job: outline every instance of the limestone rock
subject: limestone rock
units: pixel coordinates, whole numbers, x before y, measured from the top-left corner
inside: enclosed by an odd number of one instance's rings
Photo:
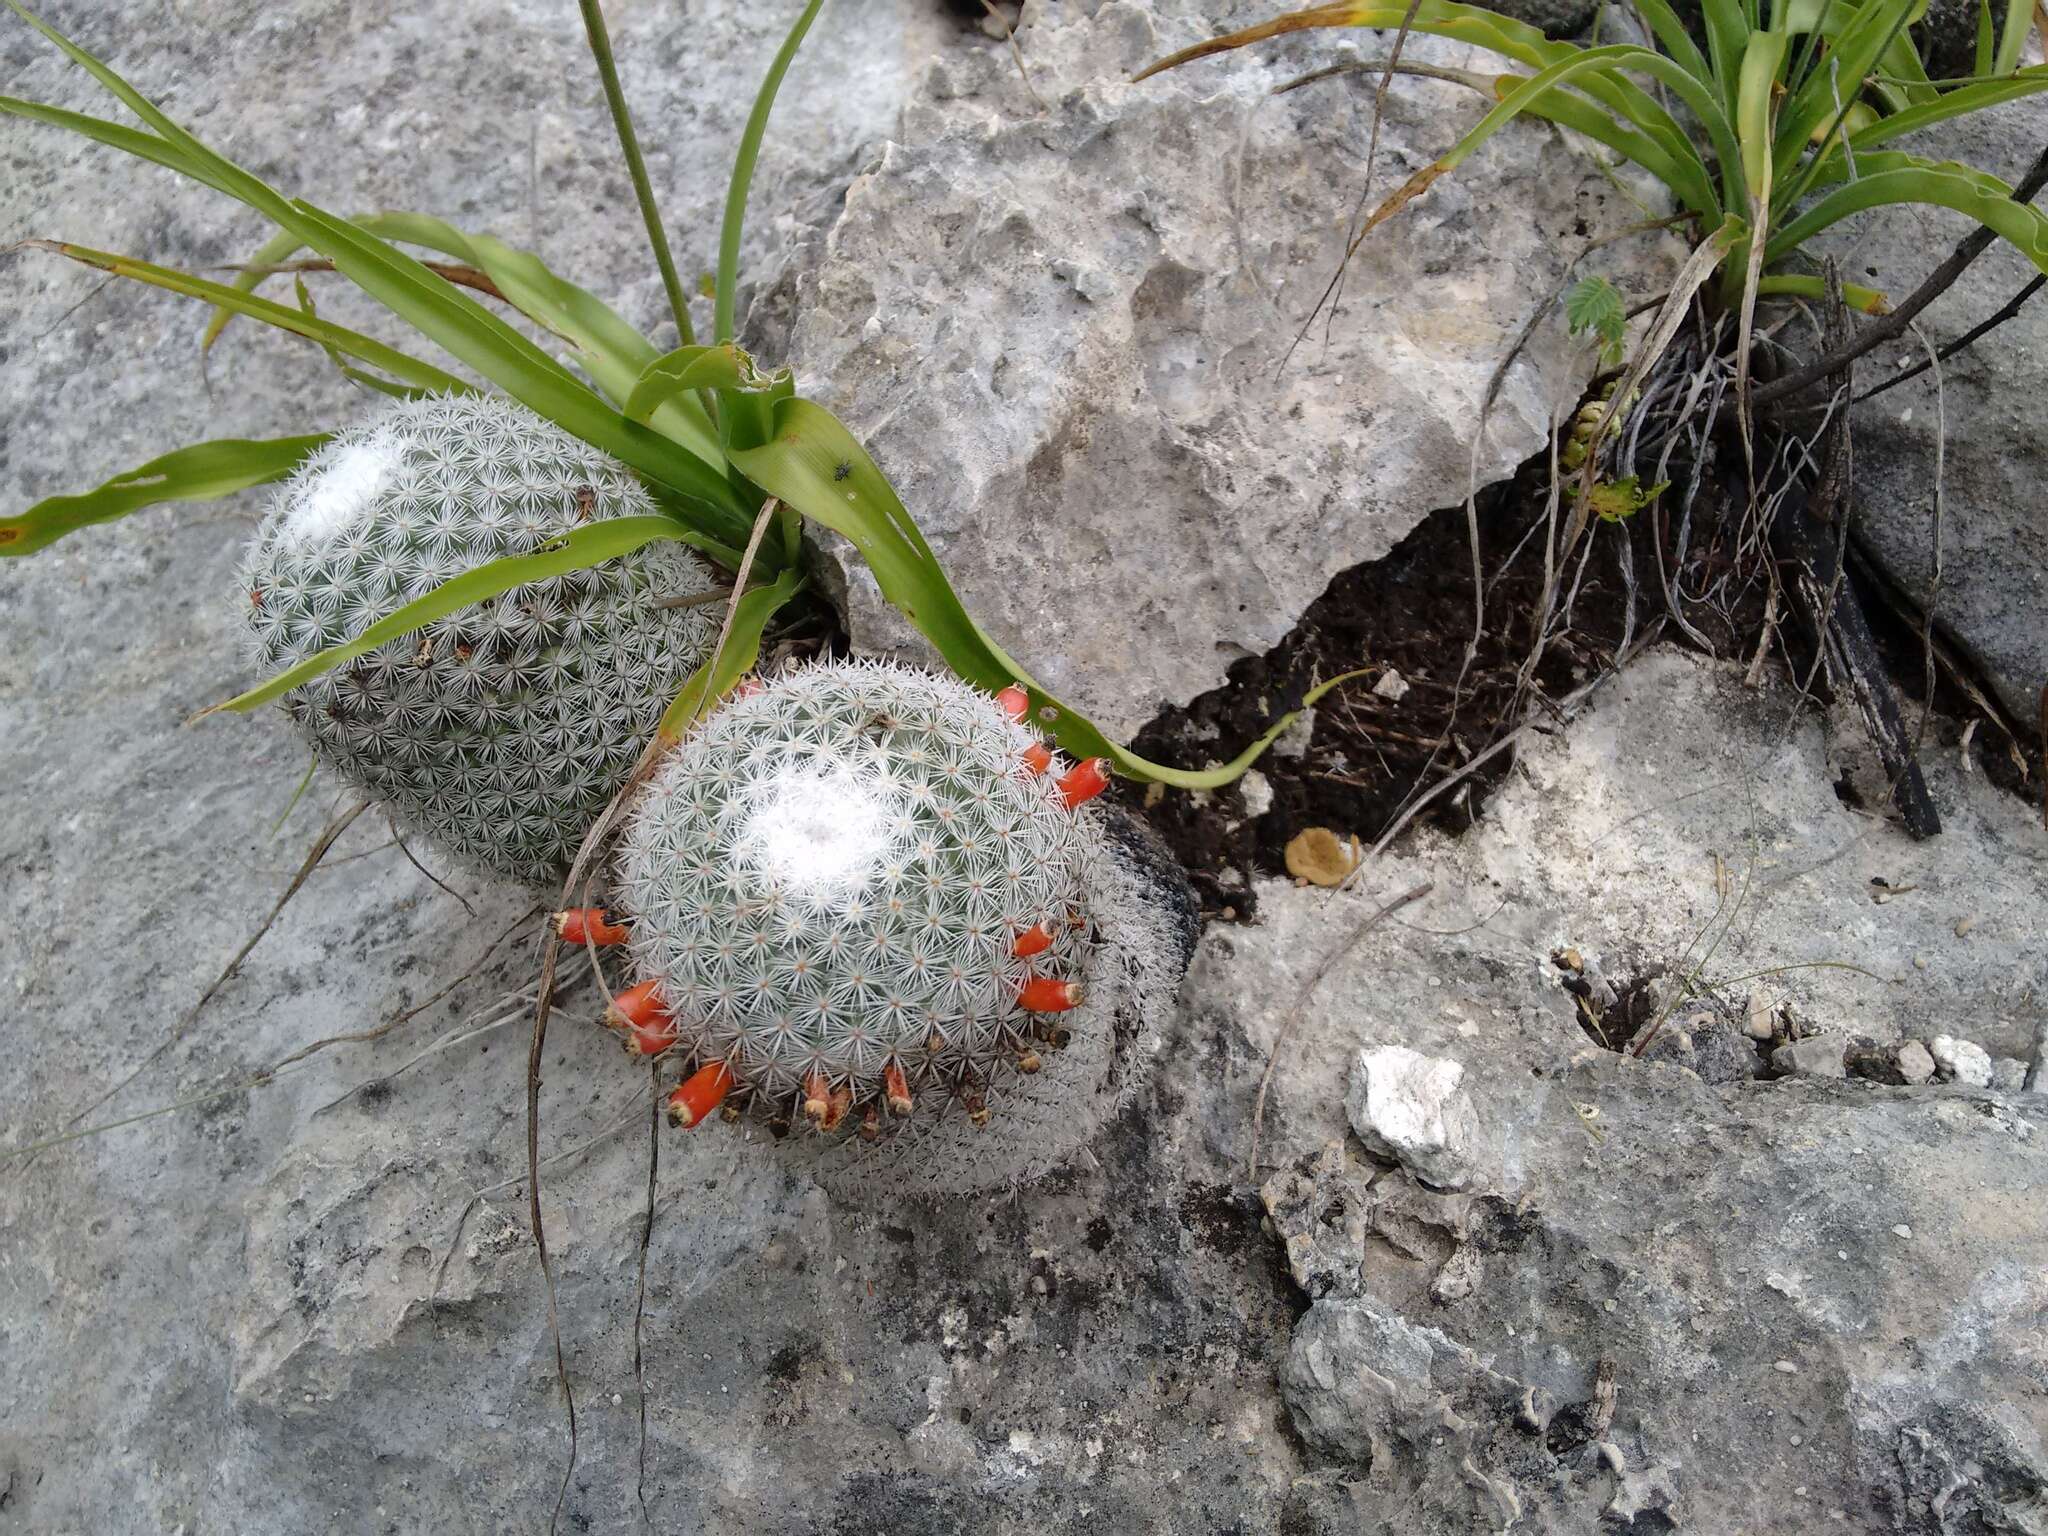
[[[1928,602],[1935,571],[1937,438],[1947,429],[1941,457],[1940,588],[1933,602],[1941,626],[1986,673],[1997,698],[2023,727],[2036,723],[2041,689],[2048,684],[2048,524],[2038,515],[2039,491],[2048,469],[2048,309],[2037,299],[1942,366],[1940,390],[1931,371],[1865,402],[1855,412],[1857,536],[1915,605]],[[1974,225],[1940,211],[1914,207],[1887,210],[1846,223],[1822,245],[1842,259],[1845,278],[1876,286],[1898,301],[1912,291]],[[2021,177],[2048,136],[2048,103],[2031,97],[1900,140],[1899,147],[1938,161],[1956,160],[2012,183]],[[2030,261],[1996,240],[1919,321],[1937,347],[1990,317],[2036,274]],[[1864,390],[1926,357],[1910,336],[1860,359],[1856,382]],[[2001,752],[1990,732],[1978,732],[1979,747]],[[1963,13],[1974,28],[1975,7],[1955,5]]]
[[[1929,1043],[1929,1050],[1942,1080],[1959,1082],[1970,1086],[1991,1087],[1995,1070],[1989,1053],[1975,1043],[1940,1034]]]
[[[1930,1081],[1936,1073],[1936,1063],[1924,1044],[1916,1040],[1908,1040],[1900,1046],[1896,1063],[1899,1072],[1906,1084],[1916,1086]]]
[[[1350,72],[1276,99],[1276,84],[1371,45],[1331,32],[1209,60],[1133,85],[1129,73],[1222,27],[1215,7],[1184,0],[1124,0],[1099,6],[1027,4],[1017,36],[1031,87],[1004,53],[949,61],[930,76],[895,138],[856,180],[815,264],[764,309],[764,324],[796,314],[788,345],[801,387],[835,410],[874,451],[979,623],[1114,735],[1222,681],[1228,662],[1276,643],[1337,571],[1386,552],[1427,512],[1465,497],[1479,403],[1497,366],[1577,245],[1642,218],[1578,142],[1520,121],[1369,239],[1350,268],[1337,311],[1292,346],[1335,268],[1370,129],[1373,82]],[[1475,461],[1481,484],[1503,476],[1544,441],[1552,410],[1576,397],[1593,358],[1565,333],[1560,309],[1539,326],[1504,382]],[[1385,191],[1446,149],[1485,109],[1468,91],[1432,80],[1398,79],[1389,95],[1375,185]],[[923,643],[844,544],[829,537],[821,553],[858,647],[916,653]],[[1635,239],[1596,255],[1630,291],[1657,292],[1675,254],[1661,239]],[[1494,71],[1499,59],[1418,35],[1405,45],[1410,59]]]
[[[1404,1164],[1426,1182],[1442,1188],[1459,1189],[1472,1179],[1473,1104],[1461,1088],[1465,1070],[1456,1060],[1425,1056],[1399,1045],[1360,1050],[1353,1065],[1345,1108],[1353,1129],[1370,1150]]]
[[[1780,1074],[1840,1078],[1846,1076],[1845,1057],[1846,1037],[1835,1034],[1813,1036],[1778,1047],[1772,1054],[1772,1065]]]

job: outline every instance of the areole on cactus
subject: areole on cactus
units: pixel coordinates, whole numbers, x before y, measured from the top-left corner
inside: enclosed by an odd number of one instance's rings
[[[708,652],[718,628],[715,606],[673,604],[714,590],[713,572],[679,544],[662,541],[603,564],[514,589],[366,654],[295,689],[282,700],[324,761],[391,809],[400,820],[471,863],[536,884],[559,878],[583,836],[620,786],[671,699]],[[272,672],[361,635],[372,623],[456,576],[503,556],[527,554],[594,520],[653,512],[649,496],[626,468],[521,406],[484,395],[414,398],[334,437],[282,486],[255,535],[242,573],[242,595],[257,664]]]

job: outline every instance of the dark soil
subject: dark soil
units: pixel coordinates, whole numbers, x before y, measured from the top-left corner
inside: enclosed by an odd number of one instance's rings
[[[1118,792],[1156,828],[1188,870],[1207,918],[1247,921],[1256,910],[1254,876],[1285,874],[1284,846],[1305,828],[1321,826],[1370,847],[1399,815],[1418,785],[1433,783],[1492,743],[1521,713],[1515,697],[1544,583],[1542,551],[1546,462],[1538,459],[1480,497],[1478,523],[1488,585],[1485,632],[1469,668],[1464,663],[1473,628],[1471,555],[1465,510],[1458,506],[1434,512],[1384,558],[1343,571],[1273,651],[1232,665],[1224,685],[1154,719],[1133,741],[1139,754],[1173,766],[1196,768],[1228,760],[1251,744],[1320,680],[1365,668],[1369,675],[1336,690],[1315,706],[1309,740],[1283,738],[1256,765],[1272,793],[1270,806],[1249,816],[1242,784],[1200,795],[1122,783]],[[1592,554],[1566,625],[1531,672],[1537,700],[1560,698],[1610,666],[1625,633],[1624,540],[1634,549],[1638,633],[1661,609],[1651,540],[1664,532],[1652,510],[1623,526],[1594,524]],[[1953,750],[1967,721],[1978,720],[1973,758],[1998,785],[2038,804],[2039,745],[2020,724],[2016,738],[1983,716],[1985,692],[1959,671],[1941,670],[1921,752]],[[1860,578],[1854,585],[1913,721],[1926,701],[1918,630],[1893,595]],[[1514,760],[1504,751],[1417,818],[1456,833],[1472,824]],[[1687,608],[1722,656],[1752,655],[1762,628],[1760,581],[1721,619]],[[1812,643],[1789,618],[1772,650],[1772,665],[1808,676]],[[1697,571],[1731,558],[1711,531],[1697,535],[1689,568]]]
[[[1255,910],[1252,876],[1285,872],[1283,848],[1302,829],[1320,825],[1370,845],[1399,813],[1415,786],[1485,749],[1513,717],[1516,688],[1544,581],[1541,532],[1524,546],[1522,536],[1543,519],[1540,467],[1532,463],[1518,477],[1481,495],[1478,520],[1489,585],[1485,636],[1459,685],[1474,622],[1470,546],[1464,507],[1434,512],[1386,557],[1341,573],[1273,652],[1233,664],[1225,685],[1155,719],[1133,741],[1140,754],[1174,766],[1199,767],[1233,757],[1263,733],[1319,680],[1364,668],[1373,674],[1341,687],[1317,704],[1306,750],[1283,739],[1257,766],[1272,790],[1271,806],[1249,817],[1241,785],[1205,794],[1156,793],[1148,806],[1143,786],[1123,787],[1187,866],[1208,917],[1247,920]],[[1614,530],[1602,526],[1568,625],[1533,671],[1542,696],[1566,694],[1609,665],[1623,634],[1625,589],[1616,560]],[[1489,763],[1423,817],[1459,831],[1470,824],[1513,760],[1510,752]]]

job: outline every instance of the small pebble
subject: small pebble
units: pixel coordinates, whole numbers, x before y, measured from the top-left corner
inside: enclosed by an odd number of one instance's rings
[[[1910,1040],[1899,1048],[1896,1065],[1900,1074],[1908,1085],[1919,1085],[1930,1081],[1936,1073],[1936,1062],[1925,1046],[1917,1040]]]
[[[1959,938],[1964,937],[1977,925],[1978,919],[1974,914],[1958,920],[1954,926],[1955,936]]]
[[[1796,1433],[1789,1436],[1789,1444],[1796,1448],[1803,1445],[1803,1437]]]
[[[1911,1227],[1902,1223],[1894,1225],[1891,1229],[1893,1234],[1903,1239],[1910,1239],[1913,1235]]]
[[[1929,1050],[1943,1080],[1960,1082],[1974,1087],[1990,1087],[1993,1081],[1993,1066],[1989,1054],[1979,1045],[1942,1034],[1929,1042]]]
[[[1913,958],[1912,962],[1914,967],[1919,970],[1927,970],[1929,963],[1925,956],[1916,954]]]
[[[1796,1364],[1788,1360],[1779,1360],[1774,1362],[1773,1369],[1780,1373],[1789,1375],[1798,1373],[1798,1368]]]

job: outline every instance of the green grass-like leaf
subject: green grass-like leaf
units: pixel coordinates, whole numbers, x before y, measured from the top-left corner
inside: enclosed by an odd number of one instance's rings
[[[730,342],[736,339],[736,301],[745,210],[762,142],[773,105],[787,71],[824,1],[808,0],[774,58],[756,96],[736,154],[723,213],[715,288],[715,342]]]
[[[763,391],[773,387],[774,379],[759,370],[751,356],[730,342],[716,346],[686,345],[648,364],[631,390],[623,409],[630,420],[647,422],[661,405],[699,390]]]
[[[2011,198],[2009,187],[1997,178],[1954,163],[1938,163],[1896,152],[1881,151],[1857,157],[1857,178],[1838,186],[1778,230],[1766,255],[1776,261],[1819,232],[1852,215],[1875,207],[1911,203],[1946,207],[1970,216],[2010,243],[2042,272],[2048,272],[2048,216]]]
[[[356,639],[321,652],[240,695],[202,711],[199,718],[221,711],[247,712],[391,640],[516,587],[617,559],[654,542],[679,539],[678,526],[665,516],[645,515],[605,519],[573,530],[536,553],[497,559],[457,576],[367,627]]]
[[[216,440],[181,448],[113,478],[87,493],[46,498],[18,516],[0,519],[0,557],[29,555],[80,528],[121,518],[151,506],[173,502],[213,500],[247,488],[285,479],[306,456],[329,440],[327,433],[270,440]]]
[[[61,242],[34,240],[22,243],[30,248],[46,250],[105,272],[217,305],[315,342],[324,347],[361,360],[405,382],[426,390],[454,393],[470,392],[473,387],[458,377],[388,345],[294,307],[282,305],[197,276],[130,257]]]
[[[735,610],[732,627],[719,651],[695,671],[664,714],[657,728],[657,744],[664,749],[681,740],[709,708],[715,706],[758,661],[762,636],[768,620],[801,590],[806,582],[801,572],[790,568],[769,586],[756,587],[741,596]]]

